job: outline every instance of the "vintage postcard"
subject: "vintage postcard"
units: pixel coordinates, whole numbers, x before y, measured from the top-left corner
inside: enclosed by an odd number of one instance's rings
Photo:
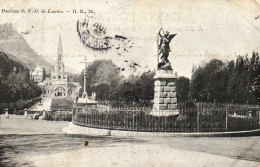
[[[101,167],[105,166],[146,167],[176,166],[181,167],[214,167],[223,166],[256,167],[260,166],[260,22],[260,0],[97,0],[62,0],[0,0],[0,167],[18,166],[47,167]]]

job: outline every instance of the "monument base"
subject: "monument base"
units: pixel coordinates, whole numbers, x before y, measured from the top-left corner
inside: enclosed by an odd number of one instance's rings
[[[177,79],[177,75],[173,74],[173,70],[157,70],[154,79],[155,79],[154,96],[154,101],[153,110],[150,114],[150,115],[157,116],[170,116],[179,115],[179,112],[177,108],[177,103],[176,88],[175,83]]]

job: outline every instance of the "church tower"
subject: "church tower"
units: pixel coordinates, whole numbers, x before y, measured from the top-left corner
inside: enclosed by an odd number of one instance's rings
[[[58,80],[67,81],[68,80],[67,73],[65,71],[65,67],[63,61],[63,49],[62,45],[61,36],[59,36],[58,46],[57,51],[57,58],[55,64],[55,66],[52,73],[52,80]]]
[[[66,71],[64,71],[63,56],[63,49],[61,40],[61,36],[59,36],[59,40],[57,52],[57,57],[55,69],[55,72],[62,73]]]
[[[63,61],[63,50],[61,36],[59,36],[58,43],[57,52],[57,56],[54,67],[52,70],[50,80],[46,80],[45,85],[45,94],[54,98],[74,98],[81,87],[79,83],[69,81],[69,74],[65,71],[65,67]],[[54,106],[53,110],[56,110]]]

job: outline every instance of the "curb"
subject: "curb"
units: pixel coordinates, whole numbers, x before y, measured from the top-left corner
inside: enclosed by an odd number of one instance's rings
[[[102,129],[86,127],[76,125],[71,122],[70,121],[69,126],[68,126],[62,129],[62,131],[66,133],[68,135],[76,135],[97,136],[107,136],[128,137],[235,137],[256,136],[260,136],[260,129],[247,131],[224,132],[208,132],[188,133],[183,133],[155,132],[144,132],[124,131],[116,130]]]

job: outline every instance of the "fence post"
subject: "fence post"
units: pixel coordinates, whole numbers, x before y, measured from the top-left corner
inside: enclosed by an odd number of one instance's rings
[[[228,107],[226,105],[226,128],[225,126],[226,129],[226,133],[228,130]]]
[[[134,115],[134,110],[131,108],[133,115],[133,127],[132,128],[134,132],[135,127],[134,124],[135,126],[135,121],[134,117],[135,113]]]
[[[202,107],[202,103],[198,103],[198,107],[196,108],[198,108],[197,117],[197,132],[201,131],[199,129],[199,123],[200,119],[199,121],[200,115],[200,111]]]
[[[19,111],[21,108],[21,103],[19,99],[18,103],[19,107]]]
[[[55,116],[54,120],[57,121],[56,118],[57,118],[56,113],[55,111]]]
[[[258,111],[258,127],[260,127],[260,111]]]
[[[258,110],[257,112],[256,110],[256,114],[257,124],[258,128],[260,128],[260,110]],[[258,108],[259,108],[258,104],[257,107]]]
[[[167,119],[165,115],[165,132],[167,132]]]

